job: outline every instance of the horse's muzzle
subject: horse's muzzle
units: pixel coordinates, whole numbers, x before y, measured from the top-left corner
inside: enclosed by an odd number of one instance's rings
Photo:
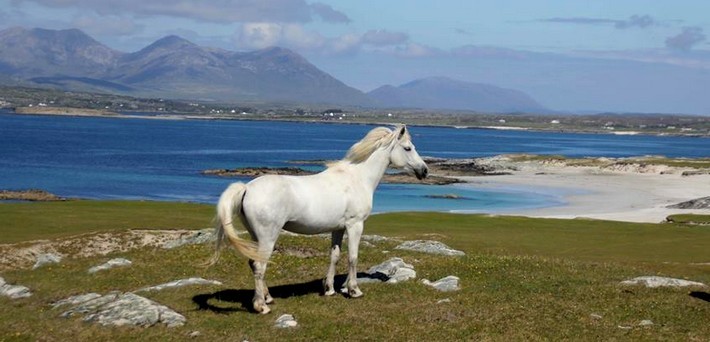
[[[427,177],[428,173],[428,169],[425,165],[425,167],[419,168],[415,168],[414,171],[415,175],[419,181]]]

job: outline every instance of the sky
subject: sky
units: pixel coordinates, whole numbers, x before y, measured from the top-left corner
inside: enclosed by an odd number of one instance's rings
[[[99,41],[119,51],[134,52],[167,35],[175,34],[201,45],[236,51],[248,51],[274,46],[286,47],[302,55],[315,65],[350,86],[366,92],[386,84],[397,86],[419,78],[439,76],[521,90],[552,110],[576,112],[597,111],[663,113],[710,114],[710,1],[704,0],[563,0],[434,1],[368,0],[221,0],[201,1],[179,0],[0,0],[0,29],[18,26],[54,29],[79,28]]]

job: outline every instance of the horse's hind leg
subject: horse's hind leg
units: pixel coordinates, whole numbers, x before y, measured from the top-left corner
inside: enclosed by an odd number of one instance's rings
[[[250,260],[250,265],[254,274],[255,284],[255,292],[253,300],[253,307],[255,311],[262,314],[266,314],[271,311],[267,304],[273,302],[273,299],[270,294],[264,280],[266,270],[268,262],[266,261],[256,261]],[[267,241],[263,239],[259,241],[259,253],[268,260],[272,254],[276,239]]]
[[[335,294],[334,283],[334,278],[336,271],[336,265],[340,257],[342,241],[343,240],[344,230],[340,230],[332,232],[332,238],[330,256],[330,261],[328,269],[324,283],[324,293],[327,297]]]

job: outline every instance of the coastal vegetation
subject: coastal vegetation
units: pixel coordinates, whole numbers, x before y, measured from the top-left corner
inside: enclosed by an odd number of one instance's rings
[[[324,297],[319,294],[330,242],[319,237],[281,236],[268,278],[275,300],[273,315],[256,315],[247,311],[254,283],[245,260],[230,252],[212,269],[199,266],[212,254],[212,244],[193,245],[167,250],[151,246],[118,253],[80,257],[67,255],[62,262],[34,270],[15,268],[2,272],[6,281],[28,286],[34,294],[30,298],[15,300],[0,298],[0,339],[41,340],[53,339],[140,340],[184,339],[195,335],[197,340],[320,340],[336,338],[362,340],[451,340],[492,339],[496,340],[565,339],[613,340],[624,339],[680,340],[706,340],[710,334],[707,288],[685,289],[654,289],[619,285],[620,281],[643,275],[661,275],[709,283],[707,252],[710,248],[710,230],[682,223],[642,224],[593,220],[571,220],[434,213],[396,213],[375,215],[366,222],[365,234],[379,234],[390,238],[438,240],[467,254],[461,257],[447,257],[393,249],[397,243],[391,239],[361,246],[359,269],[365,269],[395,255],[416,266],[418,280],[394,284],[363,284],[364,298]],[[101,232],[119,233],[128,229],[208,228],[214,208],[205,205],[182,203],[106,201],[65,201],[67,202],[0,203],[0,245],[5,250],[30,245],[30,240],[45,239],[63,240],[81,234],[88,237]],[[78,318],[61,318],[62,309],[53,309],[49,303],[85,292],[132,291],[145,286],[193,276],[219,280],[225,285],[192,286],[144,295],[183,314],[188,320],[183,327],[115,328],[88,323]],[[460,277],[461,291],[440,293],[419,283],[419,279],[437,279],[451,274]],[[90,275],[86,269],[116,256],[132,260],[132,266]],[[275,329],[272,322],[283,313],[291,313],[299,322],[295,329]],[[287,251],[301,251],[298,256]]]
[[[23,111],[46,112],[57,114],[74,115],[84,109],[96,110],[97,116],[103,116],[107,113],[119,113],[114,117],[121,117],[137,113],[150,113],[158,117],[199,119],[308,121],[365,124],[398,124],[443,126],[462,128],[521,129],[554,132],[569,132],[676,135],[707,137],[710,133],[710,121],[705,116],[666,114],[605,113],[579,115],[562,114],[494,113],[456,110],[408,109],[376,109],[363,107],[275,102],[243,101],[236,103],[178,100],[163,98],[142,98],[128,96],[74,91],[70,92],[47,88],[36,88],[0,86],[0,108]]]

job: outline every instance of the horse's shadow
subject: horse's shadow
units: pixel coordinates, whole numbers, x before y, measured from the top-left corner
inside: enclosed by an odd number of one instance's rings
[[[252,308],[252,301],[254,294],[254,289],[227,289],[208,294],[200,294],[193,297],[192,301],[198,306],[198,310],[208,310],[215,313],[226,314],[233,312],[254,312]],[[311,294],[324,294],[323,283],[323,279],[322,278],[296,284],[288,284],[269,287],[269,291],[272,297],[276,299],[284,299],[292,297],[303,296]],[[334,281],[334,285],[335,289],[340,289],[346,281],[347,276],[343,274],[335,276]],[[365,273],[357,273],[358,278],[369,278],[385,281],[387,280]],[[240,304],[240,307],[230,306],[218,306],[214,304],[215,301]]]

